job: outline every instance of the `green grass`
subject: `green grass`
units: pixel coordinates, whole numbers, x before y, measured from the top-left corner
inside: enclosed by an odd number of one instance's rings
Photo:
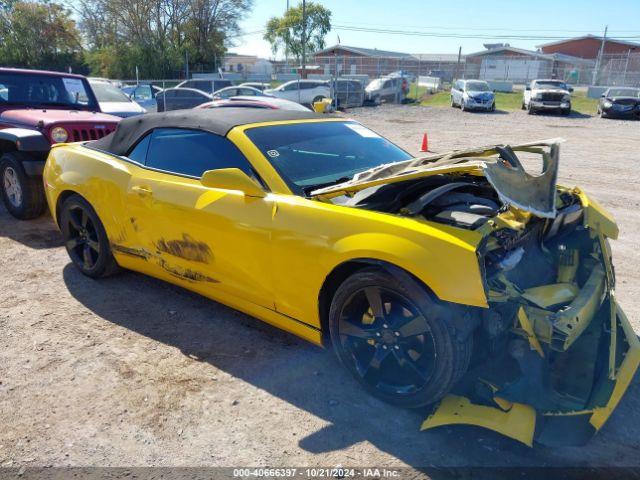
[[[420,105],[424,105],[438,107],[450,107],[450,94],[448,90],[435,93],[436,94],[429,94],[424,87],[418,87],[418,97],[420,100]],[[496,92],[496,108],[499,110],[512,111],[521,109],[522,101],[522,91],[516,91],[509,93]],[[585,92],[574,92],[572,95],[572,110],[579,113],[587,115],[595,115],[597,103],[596,99],[587,98]],[[414,83],[410,92],[409,98],[416,98],[416,91]]]

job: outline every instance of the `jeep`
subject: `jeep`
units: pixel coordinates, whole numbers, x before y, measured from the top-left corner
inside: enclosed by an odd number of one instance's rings
[[[17,219],[32,219],[42,214],[46,208],[42,178],[43,169],[51,144],[93,140],[101,138],[113,131],[120,118],[101,113],[98,102],[86,78],[80,75],[43,71],[6,68],[0,68],[0,194],[8,211]]]

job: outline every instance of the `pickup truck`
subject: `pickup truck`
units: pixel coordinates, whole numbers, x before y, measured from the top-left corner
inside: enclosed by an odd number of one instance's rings
[[[569,115],[571,111],[571,95],[573,88],[564,82],[557,80],[536,79],[526,86],[523,94],[522,109],[527,110],[530,115],[538,111],[559,111],[564,115]]]
[[[104,137],[114,130],[120,118],[102,113],[95,95],[86,77],[66,73],[6,68],[0,68],[0,195],[7,209],[14,217],[25,220],[35,218],[42,214],[46,208],[42,178],[43,169],[51,144],[95,140]]]

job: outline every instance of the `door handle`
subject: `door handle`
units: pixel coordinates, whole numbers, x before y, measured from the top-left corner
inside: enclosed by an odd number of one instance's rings
[[[153,193],[152,192],[151,188],[147,186],[133,186],[131,190],[140,196],[149,196]]]

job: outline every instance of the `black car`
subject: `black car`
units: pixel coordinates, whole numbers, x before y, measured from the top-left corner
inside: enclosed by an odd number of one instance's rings
[[[223,88],[233,86],[232,80],[220,79],[191,79],[182,82],[175,87],[180,88],[186,88],[199,90],[204,92],[210,94]]]
[[[618,87],[608,89],[602,94],[598,104],[598,113],[601,118],[608,117],[623,117],[640,119],[640,89],[636,88]]]
[[[157,94],[156,98],[157,102],[157,111],[160,112],[184,109],[190,109],[207,102],[214,100],[213,96],[203,91],[191,88],[177,88],[167,89]]]

